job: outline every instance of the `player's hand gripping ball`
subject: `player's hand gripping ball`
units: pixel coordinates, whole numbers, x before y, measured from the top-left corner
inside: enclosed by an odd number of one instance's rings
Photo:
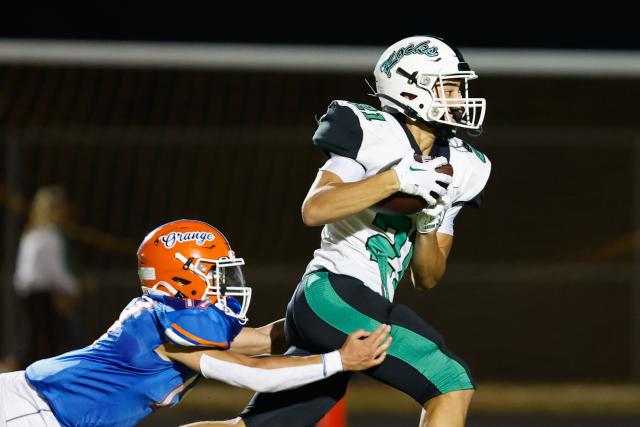
[[[379,213],[390,215],[408,215],[416,213],[428,207],[427,202],[421,197],[417,195],[412,195],[399,191],[371,206],[371,209]],[[449,163],[436,168],[435,171],[446,175],[453,176],[453,168]],[[415,154],[414,157],[417,162],[429,161],[431,159],[421,155]],[[430,195],[436,199],[441,196],[431,191]],[[447,188],[449,183],[438,182],[442,187]]]

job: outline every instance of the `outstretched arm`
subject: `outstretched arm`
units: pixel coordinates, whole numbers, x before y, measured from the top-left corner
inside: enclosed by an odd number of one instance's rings
[[[159,354],[171,360],[182,363],[195,371],[201,372],[206,378],[219,380],[230,384],[263,392],[274,392],[294,388],[317,381],[344,370],[359,371],[378,365],[385,359],[387,350],[391,343],[390,326],[382,325],[372,333],[360,330],[350,335],[341,349],[330,353],[303,357],[287,356],[273,356],[261,358],[252,358],[233,351],[195,349],[166,344],[157,349]]]
[[[269,354],[282,354],[287,348],[286,338],[284,332],[284,319],[280,319],[267,325],[257,328],[244,327],[240,333],[236,337],[231,344],[230,349],[235,352],[250,356]]]

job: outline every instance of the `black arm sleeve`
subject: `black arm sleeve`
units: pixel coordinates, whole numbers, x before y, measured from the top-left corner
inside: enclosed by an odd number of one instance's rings
[[[337,101],[333,101],[329,106],[326,114],[321,117],[318,127],[312,139],[314,146],[318,147],[328,156],[332,153],[356,160],[358,152],[362,144],[363,132],[358,118],[350,107],[339,105]]]

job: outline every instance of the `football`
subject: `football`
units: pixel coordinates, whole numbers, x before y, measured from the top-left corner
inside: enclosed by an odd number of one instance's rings
[[[369,208],[376,212],[389,215],[406,215],[413,214],[427,207],[426,201],[420,197],[400,192],[397,192],[392,195],[382,200],[375,204]],[[453,177],[453,167],[449,164],[436,168],[436,171]],[[422,162],[423,158],[421,155],[415,155],[416,161]],[[433,192],[432,196],[437,197]],[[442,185],[446,188],[447,184]]]

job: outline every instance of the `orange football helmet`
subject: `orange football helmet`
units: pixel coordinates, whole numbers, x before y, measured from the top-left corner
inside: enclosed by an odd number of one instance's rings
[[[182,219],[161,225],[146,236],[137,251],[138,265],[138,272],[144,294],[159,294],[194,300],[203,300],[208,299],[227,314],[238,319],[244,324],[247,320],[246,314],[251,300],[251,288],[246,286],[241,266],[245,264],[243,258],[237,258],[225,236],[216,228],[204,222]],[[240,302],[240,308],[235,310],[227,304],[227,299],[230,295]]]

